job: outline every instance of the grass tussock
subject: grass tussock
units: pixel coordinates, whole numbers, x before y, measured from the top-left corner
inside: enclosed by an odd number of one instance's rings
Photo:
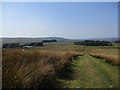
[[[120,60],[119,62],[118,57],[114,56],[106,55],[97,54],[88,52],[90,53],[87,53],[92,56],[98,58],[107,60],[106,61],[106,63],[109,63],[113,65],[120,65]]]
[[[79,55],[83,55],[85,53],[81,53],[69,52],[70,53],[63,52],[47,51],[43,51],[25,50],[26,51],[18,50],[3,50],[2,53],[2,70],[3,70],[2,74],[3,84],[3,88],[33,88],[50,87],[58,87],[56,82],[55,82],[57,75],[58,77],[61,71],[71,60],[75,58]]]

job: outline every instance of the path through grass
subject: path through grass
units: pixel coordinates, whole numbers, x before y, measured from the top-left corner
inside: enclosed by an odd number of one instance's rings
[[[105,63],[105,60],[101,59],[97,59],[91,56],[90,57],[87,53],[83,56],[79,56],[78,59],[72,61],[72,66],[68,69],[72,69],[70,70],[74,71],[73,74],[73,78],[67,79],[60,79],[60,81],[64,83],[64,86],[62,87],[69,88],[113,88],[118,87],[118,68],[115,66],[113,66],[107,63]]]

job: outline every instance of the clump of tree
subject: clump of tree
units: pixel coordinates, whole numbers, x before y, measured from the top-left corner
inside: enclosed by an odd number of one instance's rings
[[[120,43],[120,40],[116,40],[118,41],[115,41],[115,43]]]
[[[43,46],[43,43],[41,42],[32,42],[34,43],[29,43],[21,45],[19,44],[21,43],[9,43],[3,44],[2,48],[21,48],[29,46],[33,47],[38,46]]]
[[[3,48],[18,48],[19,47],[19,43],[7,43],[3,45]]]
[[[86,40],[84,41],[74,42],[75,45],[79,45],[92,46],[112,46],[112,43],[108,41],[98,41],[90,40]]]
[[[49,40],[42,40],[43,43],[52,42],[57,42],[57,40],[53,39]]]
[[[41,42],[35,42],[33,43],[25,44],[22,46],[34,46],[32,47],[37,46],[43,46],[43,43]]]

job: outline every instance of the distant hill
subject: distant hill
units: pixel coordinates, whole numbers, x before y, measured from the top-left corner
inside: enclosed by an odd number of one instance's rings
[[[92,38],[88,40],[104,40],[104,41],[115,41],[118,40],[118,38]],[[119,39],[120,39],[120,38]]]
[[[35,42],[39,42],[43,40],[56,39],[54,40],[61,41],[67,41],[70,40],[65,38],[59,37],[47,37],[33,38],[29,38],[25,37],[27,38],[21,37],[20,37],[16,38],[18,37],[14,38],[3,37],[2,40],[3,45],[5,43],[24,43]]]
[[[40,39],[55,39],[59,41],[64,41],[71,40],[66,38],[60,37],[44,37]]]
[[[120,38],[89,38],[85,39],[71,39],[74,40],[78,41],[77,40],[79,41],[80,40],[97,40],[104,41],[102,40],[107,41],[115,41],[119,39],[120,41]]]
[[[35,42],[39,42],[43,40],[55,39],[56,40],[60,42],[63,41],[74,41],[87,40],[101,40],[110,41],[114,41],[119,40],[117,39],[119,38],[95,38],[81,39],[69,39],[61,37],[38,37],[34,38],[22,37],[11,38],[7,37],[3,37],[2,40],[3,45],[5,43],[26,43]],[[120,37],[119,39],[120,40]]]

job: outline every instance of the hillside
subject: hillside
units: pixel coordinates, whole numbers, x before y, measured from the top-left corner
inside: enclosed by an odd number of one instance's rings
[[[25,37],[17,38],[18,37],[14,38],[3,37],[2,40],[3,45],[5,43],[24,43],[35,42],[39,42],[43,40],[44,40],[48,39],[46,40],[51,39],[56,39],[58,41],[66,41],[70,40],[65,38],[59,37],[48,37],[34,38],[26,38],[28,37],[24,38]]]
[[[111,41],[116,41],[116,40],[120,39],[120,38],[89,38],[89,40],[98,40]]]
[[[56,39],[56,40],[61,42],[61,41],[80,41],[80,40],[101,40],[101,41],[104,40],[104,41],[115,41],[118,40],[118,38],[88,38],[88,39],[67,39],[67,38],[63,38],[63,37],[36,37],[36,38],[28,38],[28,37],[15,37],[15,38],[4,37],[2,38],[2,42],[4,44],[4,43],[29,43],[29,42],[38,42],[43,40],[48,40],[48,39]],[[120,38],[119,39],[120,39]]]

